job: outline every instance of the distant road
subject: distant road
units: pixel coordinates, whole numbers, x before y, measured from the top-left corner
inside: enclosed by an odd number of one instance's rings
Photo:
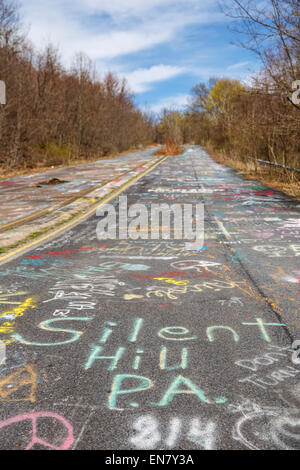
[[[109,194],[122,187],[137,176],[141,175],[163,157],[156,156],[155,152],[158,147],[152,147],[145,150],[135,152],[113,158],[104,159],[88,163],[59,168],[0,181],[0,252],[6,252],[5,256],[0,256],[0,263],[7,258],[7,251],[10,256],[16,247],[18,255],[21,251],[20,246],[26,244],[39,236],[64,225],[70,220],[76,224],[76,217],[89,211],[92,207]]]
[[[150,159],[153,158],[156,148],[153,147],[146,150],[134,152],[113,158],[101,159],[97,161],[80,164],[59,168],[55,168],[47,171],[0,180],[0,214],[1,218],[0,229],[4,226],[15,223],[34,214],[39,214],[53,206],[59,205],[62,206],[67,204],[73,198],[84,196],[97,187],[115,179],[141,166]]]
[[[0,449],[46,448],[68,449],[300,449],[300,365],[292,362],[292,342],[300,338],[300,204],[292,198],[267,188],[261,183],[244,179],[232,170],[217,164],[199,147],[191,146],[181,156],[169,158],[125,191],[129,204],[188,204],[205,203],[205,242],[190,252],[183,240],[97,240],[96,228],[100,218],[94,215],[70,230],[0,267],[0,340],[6,344],[6,362],[0,366]]]

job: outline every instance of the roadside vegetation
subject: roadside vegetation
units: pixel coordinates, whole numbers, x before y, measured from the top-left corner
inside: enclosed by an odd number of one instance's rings
[[[0,106],[0,169],[4,172],[20,169],[66,165],[74,161],[103,157],[125,151],[131,148],[144,146],[155,141],[155,128],[152,115],[141,112],[135,104],[134,97],[129,90],[126,83],[110,73],[100,80],[93,63],[87,56],[81,53],[75,56],[71,67],[67,70],[62,64],[58,50],[51,43],[43,51],[37,51],[23,33],[22,25],[19,18],[17,4],[12,0],[0,0],[0,79],[6,83],[7,104]]]
[[[299,196],[299,172],[261,165],[259,159],[291,169],[300,169],[300,0],[267,0],[263,4],[252,0],[228,0],[222,2],[225,13],[241,34],[241,46],[252,50],[261,62],[260,71],[243,83],[229,78],[211,78],[208,82],[196,84],[192,90],[189,105],[182,111],[164,109],[158,118],[139,109],[125,81],[110,73],[100,80],[94,63],[82,53],[76,55],[69,70],[63,66],[58,50],[51,43],[42,51],[38,50],[26,39],[18,13],[18,7],[14,0],[0,0],[0,79],[7,84],[7,105],[0,105],[0,177],[93,159],[103,158],[156,142],[163,145],[157,154],[176,155],[181,154],[184,143],[203,145],[217,161],[231,166],[251,178],[260,179],[295,196]]]
[[[159,130],[163,137],[170,136],[176,128],[176,140],[177,144],[192,143],[203,145],[217,161],[231,166],[251,178],[256,178],[296,196],[300,195],[300,173],[261,165],[257,160],[262,160],[294,169],[300,169],[300,93],[295,93],[295,81],[299,80],[298,87],[300,91],[300,0],[268,0],[262,4],[248,0],[228,0],[225,13],[235,20],[244,41],[241,46],[252,50],[261,61],[261,71],[244,83],[228,78],[217,79],[213,78],[207,83],[199,83],[191,90],[191,99],[188,108],[181,112],[174,110],[165,110],[161,117]],[[169,129],[169,122],[173,123],[171,133]]]
[[[180,113],[172,112],[167,110],[163,110],[161,119],[156,129],[157,133],[157,138],[163,145],[156,155],[168,155],[173,156],[181,154],[183,150],[182,119]]]

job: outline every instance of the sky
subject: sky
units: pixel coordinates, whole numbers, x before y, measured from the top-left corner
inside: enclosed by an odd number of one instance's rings
[[[187,104],[191,89],[198,83],[207,81],[211,77],[227,77],[247,81],[259,67],[256,57],[250,52],[236,45],[241,38],[232,29],[232,21],[223,14],[217,0],[21,0],[21,13],[28,37],[39,50],[50,42],[59,48],[63,63],[67,68],[71,63],[75,53],[82,52],[88,55],[96,64],[97,69],[102,76],[109,71],[127,79],[130,89],[136,96],[135,101],[141,108],[159,112],[164,108],[182,109]]]

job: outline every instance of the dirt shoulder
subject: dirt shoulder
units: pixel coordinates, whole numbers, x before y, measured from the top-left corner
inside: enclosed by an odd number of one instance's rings
[[[218,163],[231,167],[239,173],[243,175],[245,179],[252,180],[257,180],[262,182],[267,186],[273,189],[275,189],[295,198],[300,201],[300,179],[292,173],[290,173],[274,168],[271,169],[260,165],[255,166],[255,162],[243,162],[240,160],[230,157],[218,152],[209,145],[205,149],[214,160]]]

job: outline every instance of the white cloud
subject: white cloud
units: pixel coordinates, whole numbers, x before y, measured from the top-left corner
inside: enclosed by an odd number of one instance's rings
[[[247,61],[243,61],[245,62],[240,62],[227,67],[228,72],[230,70],[232,70],[244,68],[248,65],[249,65],[249,62]]]
[[[174,0],[125,0],[81,0],[80,3],[84,9],[88,8],[96,12],[104,12],[108,13],[112,15],[123,16],[129,16],[134,15],[138,16],[143,15],[147,12],[156,8],[161,8],[172,5],[175,3],[178,5],[186,3],[192,3],[188,0],[176,0],[174,3]]]
[[[155,104],[151,106],[150,107],[150,108],[153,112],[158,113],[162,111],[164,109],[169,109],[180,110],[184,108],[188,103],[190,96],[191,95],[186,94],[182,94],[180,93],[170,97],[164,98]]]
[[[206,81],[213,77],[214,78],[224,78],[224,77],[243,81],[248,79],[248,77],[255,73],[258,67],[257,62],[244,61],[224,67],[222,64],[218,66],[210,67],[190,67],[189,70],[198,80],[202,81]]]
[[[97,13],[104,13],[122,21],[132,17],[143,18],[147,15],[151,15],[155,14],[157,18],[166,11],[167,7],[169,15],[175,12],[185,13],[186,14],[190,11],[194,15],[198,12],[204,13],[212,6],[216,5],[216,0],[207,0],[201,4],[198,0],[61,0],[60,3],[71,5],[82,12],[94,14]]]
[[[157,82],[164,81],[177,76],[186,72],[186,70],[184,67],[165,65],[161,64],[159,65],[153,66],[147,69],[138,69],[125,75],[125,79],[126,78],[132,91],[136,93],[142,93],[147,91],[152,88],[152,84]]]
[[[116,57],[140,51],[156,45],[169,39],[169,35],[168,32],[162,31],[150,31],[148,35],[143,31],[137,29],[133,31],[114,31],[106,34],[83,38],[73,39],[72,43],[68,44],[68,49],[74,52],[80,50],[87,51],[90,58],[95,60],[100,59],[112,59]]]
[[[221,16],[210,13],[217,0],[210,0],[201,6],[199,0],[42,0],[22,0],[23,10],[23,15],[25,22],[31,25],[29,35],[35,45],[42,46],[50,41],[61,46],[63,58],[69,60],[75,52],[82,51],[95,60],[106,60],[145,50],[157,45],[173,40],[182,29],[188,25],[215,22]]]
[[[227,20],[217,7],[218,0],[67,0],[20,0],[23,6],[23,16],[26,24],[30,24],[29,38],[39,49],[49,42],[59,46],[64,64],[70,64],[75,52],[83,52],[96,62],[101,75],[109,70],[126,77],[133,92],[143,93],[152,89],[154,84],[171,79],[185,73],[192,75],[198,80],[205,80],[212,76],[220,76],[225,75],[241,77],[245,76],[246,61],[227,66],[220,58],[214,45],[214,41],[210,42],[194,26],[213,24]],[[159,111],[164,107],[183,108],[189,95],[174,92],[174,96],[167,98],[152,106],[152,110]],[[186,45],[190,46],[194,39],[198,46],[192,53],[185,54]],[[242,60],[240,56],[236,61]]]

